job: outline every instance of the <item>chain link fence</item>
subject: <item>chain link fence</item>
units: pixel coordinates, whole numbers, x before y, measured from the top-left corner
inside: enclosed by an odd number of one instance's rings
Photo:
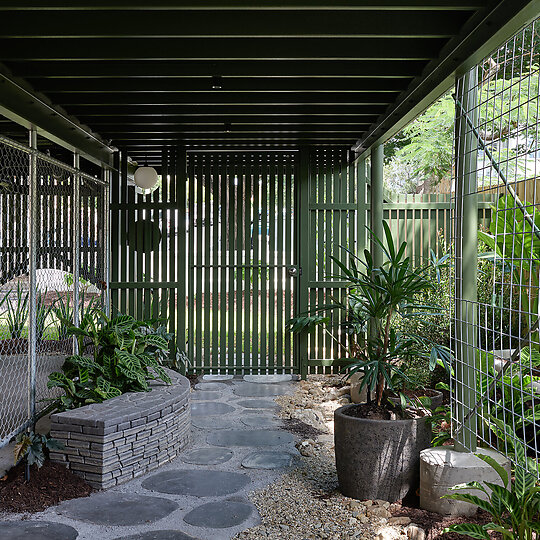
[[[101,178],[94,178],[73,167],[0,135],[0,437],[0,446],[7,444],[14,435],[31,425],[47,407],[47,399],[54,397],[54,391],[47,388],[48,374],[60,369],[65,358],[74,352],[73,336],[68,335],[66,321],[77,322],[89,307],[105,307],[107,300],[107,254],[108,184]]]
[[[476,445],[496,448],[514,460],[515,464],[538,474],[538,459],[540,455],[540,350],[539,327],[540,219],[539,69],[540,47],[539,20],[522,30],[461,79],[456,88],[456,179],[454,239],[456,301],[453,322],[455,369],[452,382],[452,411],[455,439],[467,449],[474,450]],[[474,220],[474,207],[483,194],[495,195],[489,227],[483,227]],[[516,445],[521,442],[528,459],[516,460]]]

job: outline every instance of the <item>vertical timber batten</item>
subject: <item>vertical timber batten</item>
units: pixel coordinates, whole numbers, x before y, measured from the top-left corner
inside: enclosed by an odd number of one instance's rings
[[[298,290],[296,297],[296,314],[307,312],[309,299],[309,283],[311,275],[309,250],[311,246],[306,237],[310,228],[309,197],[310,172],[309,168],[310,164],[309,148],[302,147],[299,156],[298,177],[296,181],[296,207],[295,211],[296,233],[295,240],[300,274],[295,284]],[[296,360],[302,379],[307,378],[308,368],[308,334],[304,331],[296,334]]]

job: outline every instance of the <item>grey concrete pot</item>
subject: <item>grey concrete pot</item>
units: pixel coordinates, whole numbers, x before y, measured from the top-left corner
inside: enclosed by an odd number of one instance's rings
[[[340,490],[346,496],[357,499],[380,499],[392,502],[402,499],[410,492],[414,492],[419,485],[420,451],[430,447],[431,435],[431,428],[424,418],[409,420],[377,420],[358,418],[344,414],[347,410],[358,405],[352,404],[337,409],[334,414],[334,429],[336,464]]]
[[[444,397],[442,392],[434,389],[428,389],[432,395],[428,396],[431,398],[431,406],[430,408],[432,411],[441,406],[442,406]],[[399,407],[401,402],[399,397],[389,397],[388,399],[395,405]]]

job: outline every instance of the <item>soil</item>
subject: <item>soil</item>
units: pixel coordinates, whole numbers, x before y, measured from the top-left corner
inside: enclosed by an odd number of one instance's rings
[[[0,480],[0,512],[39,512],[62,501],[80,497],[85,497],[91,494],[93,490],[83,479],[77,476],[60,464],[46,460],[43,466],[39,469],[34,464],[31,468],[29,483],[24,481],[25,464],[22,462],[8,471],[5,477]]]
[[[482,525],[491,521],[490,516],[487,512],[479,510],[476,515],[470,517],[450,516],[445,516],[424,510],[417,507],[407,506],[405,504],[392,512],[393,517],[400,516],[406,516],[410,518],[412,522],[426,531],[426,540],[463,540],[464,536],[454,533],[449,533],[443,534],[443,530],[450,525],[462,523],[473,523]],[[493,540],[502,538],[499,534],[491,533],[491,537]]]
[[[300,436],[304,438],[314,438],[322,434],[322,431],[300,420],[295,418],[281,418],[282,428],[292,433]]]
[[[359,418],[369,419],[374,420],[391,420],[391,414],[387,407],[383,406],[379,406],[374,403],[367,403],[365,404],[360,404],[353,407],[348,408],[344,413],[348,416]]]

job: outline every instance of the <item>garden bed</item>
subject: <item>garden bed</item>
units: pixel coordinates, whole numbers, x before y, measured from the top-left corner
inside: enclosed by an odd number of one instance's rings
[[[26,482],[24,477],[25,463],[21,462],[10,470],[0,481],[0,511],[21,513],[22,512],[39,512],[62,501],[80,497],[86,497],[93,491],[92,487],[83,479],[73,473],[60,464],[47,460],[39,470],[35,465],[31,467],[30,481]]]
[[[189,441],[191,425],[189,402],[190,385],[187,379],[175,372],[167,370],[172,382],[169,386],[160,381],[153,381],[150,385],[152,391],[127,393],[103,402],[51,415],[51,436],[63,443],[66,448],[50,453],[51,460],[61,463],[83,478],[94,488],[103,489],[128,481],[173,460]]]

